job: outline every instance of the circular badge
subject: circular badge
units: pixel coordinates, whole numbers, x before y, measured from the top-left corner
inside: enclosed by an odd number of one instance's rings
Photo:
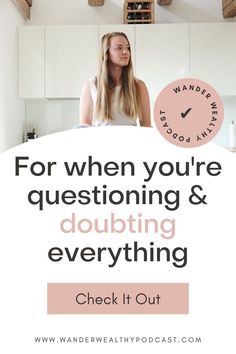
[[[195,147],[200,146],[210,141],[218,132],[223,122],[224,110],[222,101],[218,93],[210,85],[203,81],[195,79],[187,78],[172,82],[163,89],[155,101],[154,114],[155,123],[162,136],[171,143],[183,147]]]

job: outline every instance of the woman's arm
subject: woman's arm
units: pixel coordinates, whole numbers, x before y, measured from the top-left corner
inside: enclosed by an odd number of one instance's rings
[[[146,86],[144,82],[140,80],[138,80],[138,82],[140,93],[141,105],[140,122],[140,126],[145,127],[151,127],[150,110],[150,103],[149,94]]]
[[[81,94],[80,101],[79,117],[80,119],[80,125],[92,125],[93,108],[93,104],[90,91],[90,85],[89,81],[84,84]]]

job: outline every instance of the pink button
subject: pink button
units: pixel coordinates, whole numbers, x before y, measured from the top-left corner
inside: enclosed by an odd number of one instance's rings
[[[48,283],[48,314],[189,314],[189,285],[186,283]]]

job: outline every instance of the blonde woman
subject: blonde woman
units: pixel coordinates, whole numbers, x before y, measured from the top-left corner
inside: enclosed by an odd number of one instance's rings
[[[138,121],[142,127],[150,127],[150,104],[148,91],[143,81],[139,80],[134,77],[132,65],[130,44],[126,35],[122,32],[113,32],[106,34],[102,37],[99,68],[98,76],[86,83],[83,88],[80,101],[80,124],[92,126],[109,125],[125,125],[136,126]]]

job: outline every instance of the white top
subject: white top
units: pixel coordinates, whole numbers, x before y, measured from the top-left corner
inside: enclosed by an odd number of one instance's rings
[[[102,121],[96,118],[93,112],[93,120],[92,125],[95,126],[117,125],[136,126],[137,124],[136,120],[129,116],[124,113],[119,106],[119,98],[121,86],[120,84],[119,86],[115,87],[114,93],[112,97],[112,120],[106,120]],[[97,95],[97,89],[95,83],[95,78],[91,80],[89,80],[90,86],[90,90],[93,103],[93,108],[95,107]],[[94,113],[94,108],[93,111]]]

